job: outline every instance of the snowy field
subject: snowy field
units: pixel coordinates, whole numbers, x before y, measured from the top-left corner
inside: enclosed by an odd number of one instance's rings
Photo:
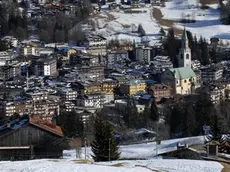
[[[218,9],[218,4],[216,4],[208,5],[209,9],[205,10],[201,10],[198,6],[197,0],[171,0],[173,1],[166,2],[166,7],[162,8],[159,8],[161,11],[164,19],[167,19],[176,21],[180,20],[184,15],[186,19],[195,19],[196,21],[195,23],[185,24],[187,30],[191,31],[192,33],[198,37],[202,36],[208,39],[212,37],[217,37],[224,40],[230,40],[230,26],[225,25],[221,24],[220,19],[219,21],[220,15],[220,13]],[[182,29],[183,29],[184,25],[182,24],[175,24],[175,27]]]
[[[11,162],[0,162],[0,171],[3,172],[71,172],[113,172],[153,172],[151,171],[160,172],[220,172],[223,167],[221,164],[215,162],[207,161],[180,160],[153,160],[131,161],[118,161],[102,163],[88,164],[79,164],[73,161],[61,159],[62,160],[47,160],[42,160],[23,161]]]
[[[108,11],[104,11],[96,17],[93,19],[97,26],[97,28],[96,33],[102,35],[108,39],[115,39],[124,40],[126,39],[130,41],[134,41],[138,42],[145,41],[157,41],[159,38],[158,32],[159,34],[160,27],[152,16],[150,6],[145,8],[140,8],[137,10],[146,11],[143,13],[131,13],[133,14],[125,13],[123,10],[110,12]],[[141,39],[136,32],[139,24],[141,24],[146,32],[146,36],[142,37]]]
[[[137,159],[151,159],[155,157],[157,152],[157,154],[164,153],[178,149],[177,148],[177,144],[179,143],[188,144],[189,146],[203,144],[204,142],[204,137],[202,136],[199,136],[195,137],[191,137],[187,138],[175,139],[161,141],[161,144],[156,146],[155,142],[152,142],[140,144],[136,144],[130,145],[120,146],[121,158],[124,159],[136,158]],[[86,154],[87,159],[92,160],[91,156],[92,152],[90,147],[87,147],[86,150],[83,147],[82,149],[79,154],[81,154],[76,156],[76,150],[68,150],[64,151],[64,158],[69,159],[76,159],[77,156],[79,160],[80,159],[84,159]]]
[[[121,158],[145,158],[148,160],[123,160],[108,162],[93,163],[92,161],[88,161],[88,164],[83,161],[76,160],[76,151],[72,150],[64,151],[64,159],[47,159],[39,160],[23,161],[9,162],[11,161],[0,162],[0,172],[70,172],[112,172],[160,172],[221,172],[223,166],[217,162],[207,161],[202,161],[174,159],[167,160],[154,157],[156,153],[156,146],[154,142],[153,143],[129,145],[120,147],[121,154]],[[203,135],[198,137],[185,138],[179,139],[167,140],[163,141],[158,147],[158,153],[167,152],[171,150],[175,150],[177,143],[184,143],[190,145],[202,144],[204,140]],[[90,148],[87,148],[86,151],[87,159],[91,160],[91,153]],[[81,156],[79,159],[85,159],[85,151],[84,147],[81,151]]]
[[[145,8],[140,8],[137,10],[147,11],[144,13],[134,13],[132,14],[126,13],[122,10],[112,12],[105,8],[98,16],[93,19],[97,26],[96,33],[101,35],[109,39],[117,39],[122,40],[126,39],[132,41],[140,42],[144,40],[153,44],[158,41],[159,37],[158,33],[161,27],[152,16],[152,11],[150,6],[146,6]],[[219,19],[220,13],[218,9],[218,4],[214,4],[208,5],[210,9],[204,10],[199,8],[200,5],[197,0],[173,0],[166,2],[165,7],[156,6],[156,8],[160,9],[162,13],[163,19],[174,20],[174,27],[181,29],[183,29],[184,25],[180,23],[176,22],[182,18],[190,19],[194,19],[197,21],[195,23],[185,24],[187,30],[191,31],[195,35],[199,38],[201,36],[209,39],[212,37],[217,37],[221,39],[226,41],[230,41],[230,26],[225,25],[221,24]],[[143,38],[139,37],[137,33],[133,32],[137,30],[138,24],[141,24],[146,32],[147,35]]]

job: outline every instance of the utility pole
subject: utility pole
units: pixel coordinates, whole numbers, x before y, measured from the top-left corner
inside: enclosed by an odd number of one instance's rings
[[[110,152],[110,143],[111,139],[109,139],[109,163],[110,161],[110,155],[111,157]]]
[[[86,138],[84,138],[85,151],[85,161],[86,159]]]
[[[158,159],[158,146],[157,148],[158,140],[158,123],[157,123],[156,136],[156,159]]]

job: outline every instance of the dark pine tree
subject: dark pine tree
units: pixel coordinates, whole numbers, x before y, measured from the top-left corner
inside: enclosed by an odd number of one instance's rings
[[[188,104],[190,105],[186,104],[188,105],[183,108],[187,108],[185,110],[184,116],[185,126],[185,130],[184,134],[186,137],[190,137],[197,134],[200,134],[195,132],[196,130],[196,121],[194,108],[192,104]]]
[[[216,48],[212,48],[211,53],[210,51],[210,56],[213,63],[217,63],[217,55]]]
[[[146,35],[146,33],[142,25],[140,23],[138,26],[138,31],[137,31],[140,35],[141,37]]]
[[[115,160],[119,159],[120,155],[119,148],[114,136],[113,135],[113,131],[110,125],[99,118],[101,117],[97,117],[95,121],[94,139],[91,145],[91,147],[93,154],[92,156],[93,158],[96,162],[103,161]]]
[[[72,112],[64,112],[60,115],[58,117],[58,123],[61,127],[65,135],[66,136],[72,138],[79,137],[83,137],[84,129],[84,124],[82,119],[76,112],[70,111]]]
[[[128,128],[136,128],[138,127],[137,124],[139,121],[137,121],[138,115],[139,115],[137,110],[135,100],[133,98],[129,97],[127,101],[127,105],[125,111],[123,115],[123,119],[125,123]]]
[[[150,118],[154,121],[158,121],[159,119],[159,115],[158,108],[155,101],[156,100],[152,100],[150,109],[151,113],[150,114]]]

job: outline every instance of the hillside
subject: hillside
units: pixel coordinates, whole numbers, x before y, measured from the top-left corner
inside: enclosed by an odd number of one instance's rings
[[[172,0],[165,3],[165,7],[155,6],[146,5],[145,7],[141,7],[133,10],[144,11],[143,13],[125,13],[124,10],[117,10],[109,11],[106,5],[102,12],[97,16],[93,19],[96,24],[97,28],[95,32],[104,36],[109,39],[118,39],[122,40],[126,39],[131,41],[135,40],[137,42],[143,41],[158,42],[159,37],[158,32],[159,34],[160,27],[166,28],[173,27],[176,31],[177,34],[180,34],[184,26],[195,35],[199,38],[200,36],[204,37],[208,39],[212,37],[217,37],[224,40],[230,40],[230,27],[226,25],[221,24],[219,19],[220,13],[218,7],[217,1],[210,1],[201,0],[202,4],[206,5],[208,9],[201,9],[201,3],[197,3],[197,0]],[[137,32],[138,23],[142,25],[146,32],[146,36],[142,37],[142,38],[138,36]],[[190,20],[195,20],[195,23],[183,23],[179,22],[183,19]]]

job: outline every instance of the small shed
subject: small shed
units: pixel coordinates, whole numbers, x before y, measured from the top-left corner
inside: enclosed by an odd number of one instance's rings
[[[207,143],[206,147],[207,151],[207,155],[210,156],[217,156],[219,152],[218,150],[219,148],[220,143],[217,141],[212,141],[208,143]]]

